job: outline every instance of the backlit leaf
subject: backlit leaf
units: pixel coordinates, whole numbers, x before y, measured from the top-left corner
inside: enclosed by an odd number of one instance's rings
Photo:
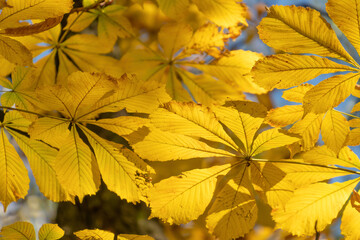
[[[10,129],[6,129],[14,138],[17,143],[26,156],[29,162],[34,176],[37,184],[41,192],[49,199],[56,202],[65,201],[74,201],[72,196],[70,196],[60,184],[58,179],[56,175],[55,165],[55,161],[58,151],[46,144],[40,141],[32,140],[21,134],[17,132]]]
[[[358,178],[357,180],[352,180],[341,183],[334,183],[330,184],[324,183],[316,183],[300,189],[296,190],[293,197],[288,201],[284,209],[280,208],[273,212],[273,218],[281,228],[295,235],[312,235],[316,233],[316,231],[323,231],[326,226],[331,223],[343,206],[351,192],[358,182]]]
[[[292,183],[286,178],[286,173],[280,168],[276,164],[270,163],[263,163],[252,163],[250,169],[251,181],[254,187],[254,190],[258,193],[262,200],[271,206],[272,208],[283,207],[286,203],[291,197],[294,189]]]
[[[158,128],[164,131],[169,131],[174,133],[186,135],[191,137],[202,138],[213,141],[222,143],[236,149],[237,147],[233,140],[229,137],[210,109],[205,106],[196,104],[191,102],[187,103],[181,103],[173,101],[165,104],[151,115],[151,123]]]
[[[322,139],[325,143],[325,145],[326,145],[336,153],[338,153],[340,150],[345,144],[346,138],[350,131],[349,126],[345,117],[340,113],[333,110],[329,110],[331,111],[328,111],[324,118],[322,122],[321,129]]]
[[[181,24],[168,24],[163,26],[160,30],[158,35],[159,43],[163,48],[165,56],[169,58],[170,59],[183,47],[190,41],[192,36],[193,32],[190,26]]]
[[[28,173],[21,159],[15,149],[11,144],[8,139],[4,131],[4,128],[1,127],[0,132],[0,152],[2,153],[0,156],[0,167],[3,171],[0,171],[0,201],[4,206],[5,211],[10,203],[26,196],[29,186],[30,181],[28,175]]]
[[[287,105],[278,108],[272,109],[268,112],[268,114],[265,119],[265,122],[274,127],[284,127],[291,124],[301,119],[303,115],[303,109],[301,105]]]
[[[254,102],[246,101],[230,101],[223,105],[228,107],[222,107],[214,106],[213,109],[217,118],[231,130],[239,139],[242,143],[244,147],[243,151],[250,153],[251,148],[251,144],[256,133],[260,127],[263,122],[267,112],[266,108],[262,105]]]
[[[233,0],[192,0],[192,2],[196,4],[200,11],[211,21],[220,26],[226,27],[235,26],[239,23],[244,24],[242,25],[247,25],[246,18],[246,7]]]
[[[210,157],[230,157],[235,155],[227,151],[221,149],[217,149],[209,146],[206,143],[196,140],[193,138],[186,136],[169,132],[164,132],[157,129],[151,129],[150,133],[143,138],[140,142],[135,138],[129,137],[135,152],[139,154],[142,158],[147,159],[153,161],[160,161],[179,160],[195,158]]]
[[[105,140],[85,128],[80,128],[83,130],[94,151],[102,178],[107,185],[108,189],[116,193],[116,194],[130,202],[147,201],[143,194],[148,187],[143,179],[135,177],[138,174],[146,174],[147,172],[143,169],[138,168],[132,161],[143,161],[136,156],[127,154],[128,158],[125,157],[121,150],[112,146]]]
[[[347,71],[356,71],[356,69],[345,65],[339,64],[325,58],[314,56],[295,55],[285,54],[279,54],[275,55],[269,56],[257,61],[252,71],[255,76],[255,82],[266,89],[271,90],[275,88],[283,89],[295,86],[312,79],[322,74]]]
[[[3,8],[0,17],[0,28],[11,28],[17,23],[22,20],[35,19],[41,19],[52,18],[60,16],[70,11],[72,7],[73,3],[71,0],[30,0],[26,1],[16,0],[8,0],[7,3],[13,7],[9,8]]]
[[[345,100],[351,93],[354,87],[357,82],[359,77],[359,73],[349,73],[344,75],[339,75],[326,79],[315,86],[306,93],[303,100],[304,108],[305,113],[312,111],[312,112],[317,113],[323,113],[330,109],[330,108],[335,107]]]
[[[78,196],[81,202],[84,196],[90,194],[95,194],[99,186],[100,182],[98,168],[94,162],[93,155],[90,149],[81,139],[75,127],[72,127],[71,131],[63,145],[62,145],[56,158],[54,167],[60,183],[66,190],[69,194]]]
[[[199,217],[205,210],[212,198],[215,190],[216,184],[221,177],[229,172],[230,168],[230,164],[224,164],[226,165],[216,166],[204,169],[196,169],[182,173],[182,175],[168,178],[154,185],[154,188],[150,189],[149,194],[149,199],[151,203],[151,217],[158,217],[171,224],[177,224],[186,223]]]
[[[268,16],[263,19],[258,27],[260,38],[271,47],[287,52],[298,53],[310,53],[322,56],[339,58],[344,60],[353,61],[352,57],[350,56],[342,46],[335,33],[331,28],[329,23],[321,16],[319,12],[313,9],[293,6],[272,6],[268,12]],[[285,42],[284,40],[284,36],[288,36]],[[306,22],[312,24],[302,24]]]
[[[307,92],[314,87],[313,85],[309,84],[302,84],[298,86],[290,89],[283,92],[282,97],[283,98],[286,100],[294,102],[301,103],[303,102],[303,99],[306,93]]]
[[[360,161],[356,154],[349,148],[347,147],[342,148],[339,153],[337,158],[336,152],[335,153],[325,145],[318,147],[306,152],[303,156],[303,157],[306,162],[324,165],[339,165],[344,167],[353,168],[360,168]]]
[[[349,173],[340,169],[323,167],[319,166],[303,165],[301,161],[300,164],[278,163],[277,162],[276,166],[280,167],[282,171],[286,173],[286,177],[293,185],[296,188],[304,187],[310,184],[317,182],[323,181],[337,177],[342,176],[348,175]],[[320,155],[314,155],[314,160]],[[332,156],[335,158],[337,156]],[[321,164],[320,162],[317,164]],[[311,161],[306,161],[309,162]],[[326,165],[328,164],[323,164]]]
[[[347,238],[345,239],[354,240],[359,239],[360,237],[360,230],[358,227],[360,223],[360,213],[354,208],[352,206],[349,202],[345,208],[345,209],[342,216],[340,230],[341,228],[341,233]]]
[[[30,51],[23,45],[19,42],[13,39],[7,37],[1,36],[0,37],[0,53],[4,58],[10,62],[24,66],[27,66],[32,65],[32,55]]]
[[[291,136],[283,133],[277,129],[274,128],[263,132],[261,133],[255,138],[251,148],[251,155],[255,156],[256,155],[268,150],[279,147],[291,144],[300,140],[301,139],[295,136]]]
[[[247,92],[259,94],[267,92],[256,84],[255,84],[251,75],[249,74],[251,69],[254,65],[256,61],[260,59],[262,56],[261,54],[249,51],[239,50],[235,50],[230,52],[230,56],[223,56],[210,64],[204,65],[206,64],[186,63],[183,64],[194,67],[202,71],[226,82],[231,86],[237,90]]]
[[[317,141],[319,137],[321,122],[322,124],[323,114],[319,114],[309,113],[301,120],[297,122],[290,128],[289,132],[301,135],[302,137],[302,146],[304,150],[306,150],[310,149],[314,146]]]
[[[346,144],[350,146],[355,146],[360,145],[360,128],[355,128],[350,131],[347,139]]]
[[[360,46],[359,42],[360,36],[359,23],[360,19],[359,14],[360,16],[360,3],[356,0],[346,1],[342,0],[338,1],[334,0],[329,0],[326,5],[326,9],[333,22],[337,25],[357,51],[360,52]]]
[[[64,234],[64,230],[63,230],[56,224],[43,224],[39,231],[38,236],[39,234],[39,240],[56,240],[61,238]]]
[[[36,238],[35,232],[34,228],[32,224],[28,222],[20,222],[20,221],[4,227],[1,230],[0,235],[0,239],[3,240],[11,239],[22,240],[35,240]]]
[[[251,192],[251,188],[248,176],[245,172],[246,168],[242,165],[238,170],[238,174],[234,178],[229,180],[229,181],[218,194],[214,202],[209,211],[206,221],[207,227],[210,232],[221,239],[234,239],[245,235],[252,228],[256,221],[258,209],[254,198]]]
[[[83,230],[75,232],[74,235],[78,238],[82,240],[113,240],[114,238],[114,234],[108,231],[101,230],[97,229],[91,230],[85,229],[87,230]]]

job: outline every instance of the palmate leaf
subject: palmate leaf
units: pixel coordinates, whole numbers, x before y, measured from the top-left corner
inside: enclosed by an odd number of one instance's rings
[[[30,68],[20,67],[16,67],[13,72],[11,76],[12,82],[4,80],[4,82],[0,83],[3,87],[7,88],[11,91],[6,92],[1,95],[1,105],[10,107],[14,105],[19,108],[25,110],[37,112],[39,108],[41,108],[42,104],[38,102],[35,93],[34,95],[35,86],[34,88],[35,83],[34,81],[35,77],[34,73],[34,69]],[[33,120],[36,118],[36,115],[31,114],[27,114],[23,112],[22,114],[26,117]]]
[[[79,70],[93,72],[104,72],[118,76],[121,75],[122,70],[117,67],[117,60],[111,57],[104,55],[112,51],[112,45],[108,44],[105,40],[99,38],[93,35],[85,34],[77,34],[66,39],[60,42],[61,26],[57,24],[57,26],[47,31],[37,34],[19,39],[31,52],[35,58],[45,51],[49,51],[49,54],[46,55],[38,60],[35,65],[37,72],[36,86],[44,86],[53,85],[55,82],[62,83],[67,79],[68,75]],[[60,61],[57,69],[56,67],[56,61]]]
[[[212,233],[222,239],[230,239],[244,236],[253,226],[257,217],[257,208],[254,194],[260,194],[262,200],[273,206],[281,206],[291,197],[292,187],[282,171],[270,163],[266,164],[256,163],[263,160],[252,158],[265,151],[299,141],[299,138],[288,135],[276,129],[267,130],[257,135],[266,115],[266,108],[260,104],[247,101],[240,101],[228,102],[223,106],[213,106],[209,108],[189,102],[185,103],[172,101],[163,105],[156,111],[150,114],[150,120],[153,125],[139,130],[128,136],[131,145],[140,156],[151,161],[166,161],[199,158],[219,157],[224,160],[224,165],[201,169],[190,170],[177,177],[165,179],[155,185],[149,192],[149,199],[152,210],[152,216],[162,218],[165,222],[180,224],[196,219],[202,214],[206,214],[207,226]],[[195,202],[195,207],[188,204]]]
[[[259,61],[253,69],[254,78],[256,83],[269,90],[276,88],[288,88],[312,79],[322,74],[331,73],[339,73],[339,75],[333,76],[321,82],[306,93],[303,100],[305,114],[312,112],[319,114],[327,111],[343,102],[353,91],[358,79],[359,65],[343,47],[328,23],[321,17],[320,13],[313,9],[291,6],[273,6],[269,11],[268,17],[265,17],[260,24],[259,29],[260,38],[270,46],[283,51],[298,54],[311,54],[320,55],[320,57],[289,54],[278,54],[267,57]],[[327,11],[334,21],[354,45],[355,49],[359,49],[357,39],[359,34],[357,17],[357,11],[358,3],[354,1],[347,2],[330,0],[327,5]],[[281,38],[285,34],[291,36],[292,41],[282,41]],[[343,61],[334,62],[327,58],[336,58]],[[310,24],[301,24],[306,21]]]
[[[105,112],[119,112],[126,107],[128,112],[150,112],[156,109],[159,104],[170,99],[165,92],[165,88],[157,83],[137,81],[125,75],[119,79],[112,78],[104,74],[75,72],[66,79],[67,85],[57,85],[41,88],[38,93],[39,100],[43,102],[49,102],[48,106],[52,111],[57,110],[63,117],[56,117],[52,115],[38,118],[31,126],[29,132],[31,139],[40,140],[59,149],[55,157],[54,167],[58,181],[68,195],[78,196],[81,202],[85,195],[96,193],[100,183],[100,174],[110,190],[131,202],[146,201],[145,194],[147,188],[151,185],[145,176],[153,170],[134,153],[115,144],[109,142],[94,132],[98,131],[89,125],[94,125],[111,131],[120,135],[127,135],[141,127],[148,124],[148,120],[138,117],[131,116],[94,120],[99,114]]]
[[[163,51],[146,48],[142,50],[131,50],[122,57],[121,61],[124,71],[136,74],[141,80],[154,80],[167,83],[167,91],[174,100],[183,101],[192,101],[191,96],[198,102],[204,104],[216,103],[223,104],[227,97],[237,100],[243,99],[242,91],[254,93],[264,93],[264,89],[261,88],[254,83],[249,73],[253,65],[261,56],[260,54],[239,50],[230,52],[229,56],[223,56],[210,64],[205,64],[200,61],[190,61],[185,59],[194,53],[199,54],[199,51],[193,50],[188,48],[196,47],[191,41],[193,34],[192,29],[187,25],[179,24],[164,25],[160,30],[158,37],[159,44]],[[193,74],[188,67],[195,68],[198,74]],[[190,91],[191,95],[181,86],[185,83],[187,91]],[[170,40],[168,36],[173,36]],[[207,44],[202,43],[203,46]]]

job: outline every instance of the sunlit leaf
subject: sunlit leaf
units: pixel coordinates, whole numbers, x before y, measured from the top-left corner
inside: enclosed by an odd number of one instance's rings
[[[269,111],[267,116],[266,117],[265,122],[274,127],[284,127],[293,123],[301,119],[303,115],[303,109],[301,105],[287,105],[278,108],[272,109]]]
[[[359,77],[359,73],[349,73],[344,75],[339,75],[326,79],[315,86],[306,93],[303,100],[304,108],[305,113],[312,111],[312,112],[317,113],[323,113],[330,109],[330,108],[335,107],[345,100],[351,93],[354,87],[357,82]]]
[[[312,235],[316,233],[316,231],[323,231],[326,226],[331,223],[341,209],[348,198],[351,192],[359,180],[357,179],[339,183],[334,183],[330,184],[324,183],[316,183],[300,189],[296,190],[293,197],[287,202],[284,209],[280,208],[273,212],[273,218],[282,229],[286,230],[295,235]]]
[[[288,54],[278,54],[263,58],[257,62],[253,69],[253,73],[255,74],[255,82],[266,89],[271,90],[275,88],[283,89],[295,86],[312,79],[322,74],[349,71],[356,71],[356,69],[345,65],[339,64],[325,58],[321,58],[316,56],[292,55]]]
[[[8,239],[25,240],[35,240],[36,238],[35,232],[34,228],[32,224],[28,222],[20,222],[20,221],[7,226],[6,226],[1,229],[0,235],[0,239],[4,240]]]
[[[324,120],[322,121],[321,130],[322,139],[325,143],[325,145],[326,145],[336,153],[338,153],[340,150],[345,144],[346,138],[350,131],[349,126],[345,117],[340,113],[333,110],[329,110],[325,116]]]
[[[272,6],[269,11],[267,17],[263,18],[258,28],[260,37],[265,43],[272,47],[286,52],[299,53],[310,53],[322,56],[339,58],[344,60],[353,61],[352,57],[350,56],[342,46],[335,33],[331,28],[329,23],[321,16],[319,12],[313,9],[293,6]],[[284,41],[284,36],[287,36],[286,41]],[[302,24],[306,22],[312,24]]]
[[[243,166],[238,168],[238,173],[234,178],[229,180],[229,181],[218,194],[214,202],[209,211],[206,221],[207,226],[210,232],[221,239],[234,239],[245,235],[253,226],[257,218],[258,209],[256,205],[255,200],[252,194],[249,179],[245,172],[246,168]]]
[[[65,142],[61,147],[57,156],[56,157],[54,167],[60,183],[69,194],[78,196],[81,202],[84,196],[90,194],[95,194],[100,184],[100,176],[98,168],[94,160],[93,155],[90,149],[81,139],[75,127],[73,127]]]
[[[295,136],[291,136],[283,133],[277,129],[274,128],[263,132],[261,133],[255,138],[251,148],[251,154],[255,156],[256,155],[268,150],[279,147],[291,144],[300,140],[301,139]]]
[[[230,169],[230,164],[226,164],[224,165],[203,169],[196,169],[182,173],[182,175],[168,178],[154,185],[154,188],[150,189],[149,194],[149,199],[151,203],[151,217],[158,217],[171,224],[177,224],[186,223],[199,217],[203,213],[210,202],[215,191],[216,183],[220,180],[222,176],[227,174]]]
[[[64,234],[64,230],[63,230],[56,224],[43,224],[39,231],[38,236],[39,234],[39,240],[56,240],[61,238]]]
[[[21,198],[24,198],[27,193],[29,186],[30,181],[28,175],[27,171],[21,159],[13,146],[9,141],[4,131],[4,128],[0,128],[0,152],[2,153],[0,156],[0,167],[2,170],[0,174],[0,182],[1,180],[0,189],[0,200],[6,210],[7,207],[11,202],[16,201]]]

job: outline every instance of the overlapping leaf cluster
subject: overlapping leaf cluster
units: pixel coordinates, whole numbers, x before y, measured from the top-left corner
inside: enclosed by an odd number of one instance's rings
[[[112,192],[132,203],[143,201],[151,207],[151,215],[171,224],[180,224],[198,220],[214,235],[220,239],[234,239],[246,235],[256,224],[260,206],[266,203],[272,210],[271,215],[277,226],[293,235],[313,235],[324,230],[338,215],[342,215],[342,233],[349,239],[358,239],[360,235],[357,186],[360,175],[360,160],[347,146],[359,145],[360,120],[355,116],[349,122],[342,113],[334,108],[350,95],[360,96],[357,83],[360,67],[352,53],[345,50],[328,23],[315,9],[291,6],[272,6],[258,28],[261,40],[281,53],[265,57],[260,53],[242,50],[227,50],[225,46],[229,39],[236,38],[247,25],[248,12],[245,5],[234,0],[211,0],[167,1],[159,0],[154,3],[134,1],[125,6],[115,1],[95,0],[84,1],[81,8],[72,8],[72,1],[45,0],[0,0],[0,51],[1,59],[0,84],[5,91],[1,94],[0,151],[0,200],[6,209],[10,203],[26,196],[29,186],[27,171],[15,147],[19,147],[26,156],[40,191],[52,201],[74,201],[96,193],[102,180]],[[355,1],[338,1],[330,0],[327,5],[329,16],[358,51],[360,5]],[[202,168],[189,167],[179,175],[163,178],[152,184],[151,179],[155,172],[151,166],[153,162],[177,161],[189,163],[201,163]],[[285,106],[269,110],[262,104],[247,100],[244,93],[263,94],[275,88],[289,89],[283,92],[283,99],[299,104]],[[36,238],[32,225],[19,222],[1,229],[0,238],[16,237],[21,234],[29,239]],[[130,10],[141,6],[145,12],[147,4],[158,10],[151,27],[135,20]],[[114,234],[99,230],[84,230],[74,234],[81,239],[114,239]],[[39,232],[39,239],[59,239],[64,233],[56,225],[45,225]],[[316,85],[301,84],[323,74],[333,75]],[[116,239],[134,239],[129,235],[118,235]],[[320,133],[324,143],[321,147],[318,143]],[[360,110],[358,103],[351,112]],[[152,239],[146,236],[135,236],[144,239]]]

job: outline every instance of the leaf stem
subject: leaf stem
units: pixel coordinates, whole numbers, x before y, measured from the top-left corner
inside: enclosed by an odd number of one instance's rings
[[[275,160],[261,159],[251,158],[251,160],[258,162],[263,162],[278,163],[282,163],[295,164],[308,166],[321,167],[336,170],[338,170],[351,173],[351,174],[355,174],[360,175],[360,172],[348,169],[341,168],[333,166],[329,166],[325,165],[311,163],[301,162],[292,161],[282,160]]]

